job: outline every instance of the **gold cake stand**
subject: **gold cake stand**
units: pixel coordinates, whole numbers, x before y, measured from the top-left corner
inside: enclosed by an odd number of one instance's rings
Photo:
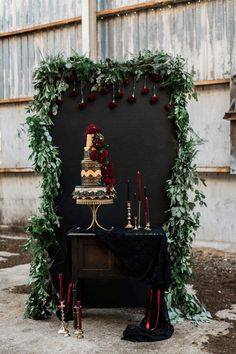
[[[92,219],[91,223],[87,228],[86,230],[97,227],[103,230],[108,231],[112,229],[107,229],[100,225],[97,219],[97,213],[100,206],[103,205],[113,204],[113,199],[107,199],[101,200],[97,199],[91,200],[93,199],[86,199],[76,198],[76,204],[85,205],[87,205],[90,209],[92,213]]]

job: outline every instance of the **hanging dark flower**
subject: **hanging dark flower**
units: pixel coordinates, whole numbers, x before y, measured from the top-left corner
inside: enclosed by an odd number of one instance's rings
[[[64,101],[63,100],[61,96],[59,96],[56,100],[56,104],[58,105],[62,105]]]
[[[100,90],[100,94],[102,95],[106,95],[109,91],[109,88],[107,86],[103,86]]]
[[[113,101],[109,103],[109,108],[111,109],[115,109],[118,105],[116,101],[114,99]]]
[[[157,95],[153,95],[150,100],[151,105],[152,104],[156,104],[159,100],[159,97]]]
[[[125,79],[123,82],[123,83],[125,87],[129,85],[131,81],[129,79]]]
[[[117,99],[119,99],[123,98],[124,94],[124,92],[120,90],[118,90],[115,95],[116,100]]]
[[[133,95],[129,96],[127,99],[128,103],[132,104],[136,102],[136,97]]]
[[[87,105],[83,100],[79,103],[79,109],[84,109]]]
[[[75,73],[71,73],[67,75],[66,78],[66,82],[72,82],[76,80],[76,74]]]
[[[142,91],[141,89],[141,94],[144,95],[148,94],[150,90],[149,89],[147,86],[143,86]]]
[[[156,83],[161,81],[162,80],[162,76],[159,74],[154,74],[151,78],[152,81]]]
[[[75,89],[73,89],[69,94],[70,97],[77,97],[78,95],[78,91]]]
[[[96,99],[96,94],[92,92],[88,95],[88,101],[90,102],[94,102]]]
[[[164,109],[168,112],[170,112],[172,108],[172,105],[169,103],[168,103],[164,105]]]

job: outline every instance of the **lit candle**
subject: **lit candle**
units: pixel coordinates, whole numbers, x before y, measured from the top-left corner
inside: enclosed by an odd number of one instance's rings
[[[82,327],[82,321],[81,306],[81,302],[79,299],[77,303],[78,311],[78,329],[80,329],[81,331]]]
[[[138,193],[138,201],[141,201],[141,175],[140,171],[137,171],[137,179]]]
[[[145,212],[146,218],[146,224],[150,222],[150,218],[149,207],[149,200],[147,196],[145,199],[145,210],[146,214]]]
[[[127,180],[127,201],[130,202],[130,180]]]
[[[60,301],[63,301],[64,296],[63,295],[63,277],[61,272],[59,275],[59,283],[60,297]]]

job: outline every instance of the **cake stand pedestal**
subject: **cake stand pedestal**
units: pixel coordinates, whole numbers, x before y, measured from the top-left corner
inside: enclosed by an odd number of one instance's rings
[[[97,213],[100,206],[103,205],[113,204],[113,199],[106,199],[102,200],[96,199],[93,200],[89,199],[82,199],[76,198],[76,204],[85,205],[86,205],[90,208],[92,215],[92,220],[90,224],[87,228],[86,230],[88,230],[92,228],[96,228],[97,227],[103,230],[108,231],[112,229],[107,229],[100,225],[97,219]]]

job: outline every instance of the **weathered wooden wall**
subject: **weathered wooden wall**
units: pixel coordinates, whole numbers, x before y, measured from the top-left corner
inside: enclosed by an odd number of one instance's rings
[[[6,173],[6,169],[31,167],[31,163],[28,159],[29,151],[24,133],[18,134],[25,119],[25,103],[5,104],[9,98],[27,97],[32,96],[32,71],[43,55],[61,52],[67,57],[74,50],[82,52],[81,17],[81,1],[65,0],[5,0],[0,2],[0,178],[0,194],[1,202],[0,224],[21,224],[26,222],[28,216],[37,209],[39,191],[36,187],[39,179],[28,173]],[[112,16],[99,12],[97,25],[98,37],[98,51],[100,59],[107,57],[123,59],[144,49],[162,49],[175,55],[180,54],[188,60],[187,70],[194,73],[194,80],[213,80],[229,78],[236,68],[236,43],[235,39],[236,23],[236,0],[202,0],[159,8],[153,7],[147,9],[117,12]],[[205,172],[210,170],[215,172],[204,174],[209,188],[205,190],[209,207],[202,211],[202,226],[198,233],[198,240],[218,245],[236,245],[234,216],[236,211],[234,191],[236,187],[235,177],[228,174],[230,150],[229,123],[222,118],[229,105],[229,86],[227,82],[223,85],[198,86],[199,101],[189,103],[190,117],[195,130],[206,142],[199,149],[197,164]],[[105,1],[97,0],[97,11],[109,10],[124,6],[139,4],[145,1],[131,0],[127,1],[117,0]],[[21,34],[16,31],[33,28],[32,30]],[[50,26],[45,29],[39,26]]]

